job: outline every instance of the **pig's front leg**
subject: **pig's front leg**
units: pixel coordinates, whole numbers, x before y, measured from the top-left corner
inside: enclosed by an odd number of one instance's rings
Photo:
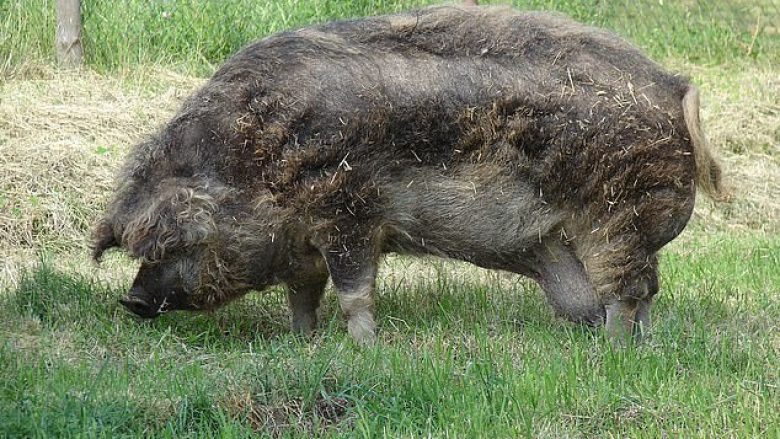
[[[288,301],[291,312],[291,327],[292,331],[304,335],[310,335],[314,330],[317,323],[317,312],[328,278],[328,274],[326,270],[316,271],[317,272],[306,273],[294,281],[288,283]]]
[[[317,312],[328,278],[328,270],[320,252],[315,247],[295,248],[289,259],[287,268],[278,273],[279,278],[287,287],[288,304],[291,312],[291,328],[293,332],[308,335],[315,329],[317,322]]]
[[[377,270],[377,259],[376,252],[372,249],[359,246],[342,245],[335,248],[331,247],[323,252],[333,284],[338,295],[340,306],[347,320],[348,332],[357,343],[365,346],[374,344],[376,337],[376,324],[374,318],[374,301],[373,297]]]

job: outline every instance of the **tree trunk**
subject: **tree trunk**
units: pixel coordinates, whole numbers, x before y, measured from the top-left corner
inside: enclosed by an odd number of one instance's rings
[[[63,66],[68,67],[77,67],[81,65],[83,61],[83,51],[81,42],[82,26],[81,21],[80,0],[57,0],[56,4],[57,26],[55,38],[55,44],[58,62]]]

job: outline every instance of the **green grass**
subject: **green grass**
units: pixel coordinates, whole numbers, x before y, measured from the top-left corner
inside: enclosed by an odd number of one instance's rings
[[[243,437],[258,433],[287,437],[329,436],[390,437],[777,437],[780,432],[780,333],[780,238],[719,235],[687,241],[662,257],[662,291],[656,300],[654,334],[644,346],[614,351],[599,332],[583,329],[555,319],[534,284],[494,275],[475,281],[473,269],[445,264],[431,276],[409,274],[408,259],[391,259],[380,282],[378,314],[381,343],[374,349],[358,349],[348,340],[332,292],[327,296],[320,333],[311,341],[297,339],[287,331],[287,310],[280,290],[253,295],[213,314],[172,313],[152,322],[138,322],[115,303],[127,285],[108,285],[53,269],[47,262],[26,274],[16,289],[4,295],[0,315],[0,436],[37,437],[85,436],[90,437]]]
[[[249,42],[272,33],[310,23],[397,11],[442,2],[431,0],[355,0],[347,1],[325,0],[130,0],[124,1],[88,0],[83,2],[84,44],[88,64],[101,72],[142,64],[177,65],[188,71],[206,74],[227,57]],[[655,0],[516,0],[510,3],[524,9],[558,10],[584,22],[611,29],[639,44],[655,58],[673,58],[708,64],[720,64],[740,59],[780,62],[780,32],[777,27],[780,16],[780,6],[771,0],[659,1]],[[52,61],[55,21],[54,0],[2,0],[0,4],[0,67],[10,68],[31,61]]]

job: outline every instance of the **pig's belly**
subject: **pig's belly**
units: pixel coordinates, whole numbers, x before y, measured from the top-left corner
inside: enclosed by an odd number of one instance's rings
[[[467,261],[483,267],[523,272],[524,260],[530,258],[533,248],[561,222],[561,215],[537,195],[538,191],[522,181],[512,181],[506,178],[468,178],[476,175],[437,176],[424,179],[419,171],[383,188],[389,196],[382,232],[383,251],[388,252],[435,255]]]

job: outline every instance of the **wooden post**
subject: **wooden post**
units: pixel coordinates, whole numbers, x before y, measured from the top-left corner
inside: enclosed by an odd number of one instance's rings
[[[55,39],[55,45],[58,61],[62,66],[71,67],[77,67],[81,65],[83,61],[83,50],[81,42],[82,27],[80,5],[80,0],[57,0],[56,5],[57,25]]]

